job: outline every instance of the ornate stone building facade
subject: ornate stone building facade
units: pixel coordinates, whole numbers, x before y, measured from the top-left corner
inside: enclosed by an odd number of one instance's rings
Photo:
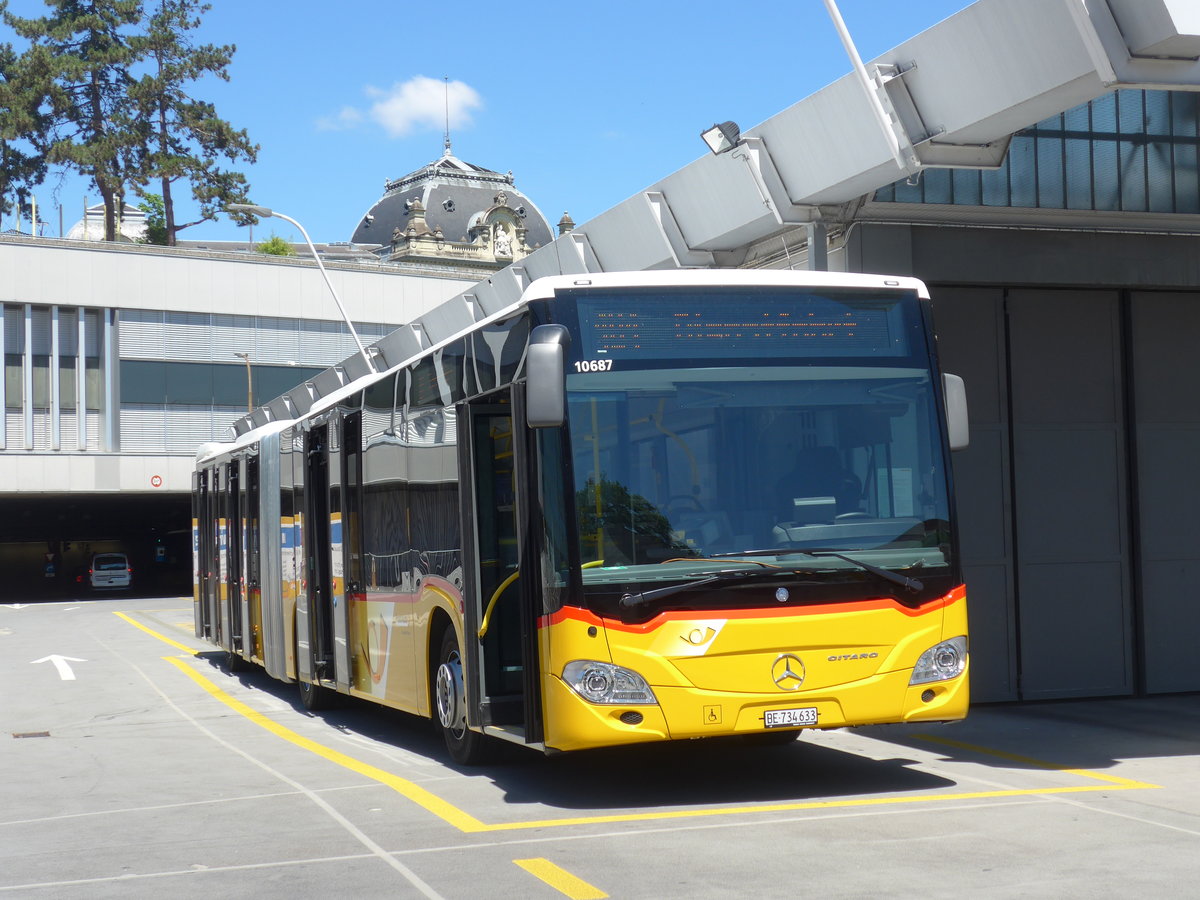
[[[533,202],[515,187],[512,173],[501,174],[463,161],[453,155],[448,143],[442,158],[403,177],[386,182],[385,193],[359,221],[350,240],[357,245],[376,245],[376,252],[385,263],[443,266],[482,277],[520,259],[554,239],[550,224]],[[569,218],[565,213],[559,229],[570,230]]]

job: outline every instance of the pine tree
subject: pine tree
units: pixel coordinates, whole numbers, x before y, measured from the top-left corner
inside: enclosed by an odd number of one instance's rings
[[[245,202],[248,185],[243,174],[221,167],[222,160],[255,162],[258,146],[251,143],[246,131],[237,129],[219,117],[213,104],[190,97],[189,86],[208,74],[229,81],[227,70],[236,49],[234,45],[194,45],[188,34],[200,25],[202,15],[211,7],[196,0],[157,0],[157,10],[149,17],[143,46],[148,70],[129,90],[145,129],[143,172],[147,181],[157,181],[161,189],[167,245],[175,245],[177,231],[213,219],[229,202]],[[182,224],[176,221],[172,185],[181,179],[191,184],[192,195],[199,204],[199,218]]]
[[[22,19],[3,9],[4,21],[32,44],[20,60],[22,71],[37,79],[46,99],[41,106],[44,122],[28,136],[49,163],[74,169],[93,181],[105,206],[105,240],[116,240],[118,205],[124,202],[126,187],[138,178],[140,129],[129,93],[133,80],[129,71],[139,57],[139,41],[134,29],[142,15],[140,0],[44,0],[51,11],[46,18]]]
[[[10,197],[40,183],[44,179],[46,168],[45,156],[28,137],[45,130],[45,123],[41,108],[44,93],[39,88],[37,73],[29,71],[20,55],[15,52],[11,44],[3,43],[0,47],[0,215],[7,213],[13,206]],[[7,5],[0,1],[0,12]]]

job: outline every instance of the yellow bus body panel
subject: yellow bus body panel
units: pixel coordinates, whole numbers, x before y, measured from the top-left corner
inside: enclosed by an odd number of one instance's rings
[[[430,716],[430,681],[427,663],[435,636],[431,631],[435,610],[441,610],[451,622],[463,647],[462,596],[458,585],[442,577],[429,575],[422,578],[418,589],[410,591],[376,592],[349,595],[352,657],[350,695],[366,698],[406,712]]]
[[[888,599],[776,610],[666,613],[641,626],[628,626],[574,609],[554,617],[549,626],[549,662],[543,678],[546,746],[562,750],[670,739],[688,739],[763,732],[766,710],[816,708],[818,728],[916,721],[943,721],[964,718],[969,703],[968,670],[952,680],[909,686],[913,667],[922,653],[945,639],[967,634],[965,591],[961,588],[914,611]],[[607,661],[638,672],[650,685],[658,703],[654,705],[599,705],[583,700],[558,677],[568,662],[581,659]],[[786,659],[793,673],[804,677],[794,690],[795,678],[777,679]],[[631,725],[620,716],[632,712],[642,713],[642,722]]]

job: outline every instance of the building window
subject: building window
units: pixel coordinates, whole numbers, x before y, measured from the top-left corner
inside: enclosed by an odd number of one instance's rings
[[[120,363],[120,396],[122,404],[145,404],[244,408],[248,398],[246,369],[242,363],[173,362],[123,359]],[[298,366],[254,366],[252,370],[254,404],[259,405],[285,393],[318,374],[321,369]]]
[[[901,181],[875,192],[875,201],[969,206],[1175,213],[1200,213],[1200,175],[1198,171],[1200,96],[1189,92],[1123,90],[1109,94],[1045,120],[1014,135],[1004,164],[997,170],[925,169],[916,185]]]
[[[20,410],[23,405],[23,380],[24,326],[23,309],[19,307],[3,307],[4,348],[4,392],[6,409]]]

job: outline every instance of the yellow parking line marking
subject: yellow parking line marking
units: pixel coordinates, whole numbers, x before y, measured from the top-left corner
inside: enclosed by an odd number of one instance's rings
[[[1153,786],[1132,784],[1127,786],[1108,787],[1091,785],[1070,787],[1004,790],[853,799],[846,799],[688,810],[659,811],[651,813],[632,813],[562,819],[555,819],[486,825],[486,831],[500,831],[582,825],[620,823],[796,811],[883,806],[969,800],[1034,796],[1130,789]]]
[[[193,656],[199,652],[195,648],[189,647],[155,631],[143,625],[128,615],[122,612],[114,612],[115,615],[142,631],[160,640],[169,645],[186,652],[189,656]]]
[[[992,756],[1002,759],[1047,770],[1062,772],[1084,778],[1102,781],[1129,789],[1159,789],[1160,786],[1084,769],[1073,768],[1033,758],[927,734],[916,734],[915,738],[927,742],[935,743],[975,753]]]
[[[184,661],[168,657],[166,659],[185,673],[213,697],[275,735],[341,766],[389,787],[464,833],[496,832],[570,826],[636,822],[823,809],[886,806],[905,804],[1091,792],[1154,787],[1129,780],[1119,784],[914,795],[894,797],[859,798],[702,809],[663,810],[645,813],[626,813],[499,823],[485,823],[414,783],[349,756],[296,733],[238,701]]]
[[[811,810],[821,810],[1066,794],[1119,790],[1152,789],[1159,786],[1056,765],[963,744],[958,747],[1036,765],[1042,768],[1099,779],[1103,784],[1072,786],[829,800],[698,809],[661,810],[643,813],[625,813],[498,823],[486,823],[414,783],[307,738],[270,719],[230,695],[183,659],[163,657],[183,672],[212,697],[271,733],[342,767],[389,787],[427,811],[464,833],[498,832],[572,826],[670,820]],[[140,624],[121,613],[115,613],[141,630],[172,646],[185,650],[193,658],[196,652]],[[945,739],[921,736],[938,743],[955,744]]]
[[[475,832],[489,830],[483,823],[416,784],[305,737],[278,723],[231,696],[185,661],[170,657],[163,658],[176,666],[213,697],[257,725],[287,741],[349,770],[387,786],[464,832]]]
[[[544,858],[513,860],[515,864],[573,900],[601,900],[608,897],[608,894]]]

